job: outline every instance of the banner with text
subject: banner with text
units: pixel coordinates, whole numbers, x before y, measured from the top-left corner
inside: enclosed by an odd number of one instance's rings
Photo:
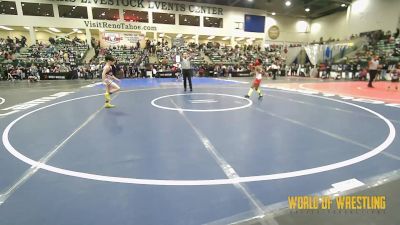
[[[145,36],[142,34],[117,32],[119,33],[113,32],[102,32],[101,35],[100,45],[103,47],[117,46],[121,45],[128,46],[128,47],[135,46],[138,41],[140,42],[144,40]]]
[[[106,6],[130,8],[141,9],[151,9],[167,11],[180,12],[187,12],[200,14],[219,15],[223,15],[223,8],[219,7],[200,5],[196,5],[184,3],[179,3],[159,1],[139,0],[48,0],[51,2],[61,3],[66,2],[72,3],[78,5],[76,6],[80,6],[83,4],[91,4],[101,6]]]

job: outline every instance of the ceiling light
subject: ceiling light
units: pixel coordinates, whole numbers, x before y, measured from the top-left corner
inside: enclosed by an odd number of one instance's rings
[[[16,9],[14,7],[10,7],[11,11],[12,10]]]
[[[232,37],[227,37],[229,36],[225,37],[221,40],[227,40],[231,38]]]
[[[210,36],[206,39],[211,40],[215,38],[215,36]]]
[[[274,12],[272,12],[271,15],[275,16],[277,14]]]
[[[344,4],[341,4],[341,7],[346,7],[346,4],[342,3]]]
[[[305,11],[308,12],[310,11],[310,8],[306,8]]]
[[[245,39],[242,37],[237,39],[235,40],[237,41],[241,41]]]
[[[59,29],[50,27],[49,30],[54,32],[59,33],[61,32]]]
[[[192,37],[192,39],[196,39],[197,37],[197,35],[196,35]]]
[[[10,31],[14,30],[14,29],[4,26],[0,26],[0,29],[2,29]]]
[[[81,34],[84,33],[80,30],[78,30],[77,33]]]
[[[74,32],[78,32],[79,30],[76,28],[73,29]]]
[[[289,5],[290,7],[292,3],[291,2],[291,1],[287,1],[286,0],[285,5],[289,7]]]
[[[253,2],[253,0],[246,0],[249,2]]]
[[[30,28],[28,27],[23,27],[27,30],[30,30]]]
[[[175,37],[177,38],[181,38],[182,36],[182,34],[179,34]]]

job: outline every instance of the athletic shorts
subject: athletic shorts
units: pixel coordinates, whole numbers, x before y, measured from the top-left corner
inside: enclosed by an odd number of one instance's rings
[[[261,79],[255,79],[253,82],[253,86],[256,87],[258,87],[260,85],[261,81]]]
[[[104,84],[108,86],[112,84],[114,82],[110,79],[106,78],[103,82]]]

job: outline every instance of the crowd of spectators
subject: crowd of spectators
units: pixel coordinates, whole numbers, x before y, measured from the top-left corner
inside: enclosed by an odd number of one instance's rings
[[[150,71],[151,75],[156,77],[166,73],[171,74],[178,74],[180,70],[177,60],[184,51],[189,55],[196,76],[211,76],[215,77],[222,76],[231,76],[237,74],[250,75],[250,65],[257,59],[262,59],[264,68],[271,77],[289,75],[298,76],[305,76],[305,72],[309,71],[311,67],[309,64],[305,65],[294,64],[290,66],[286,65],[285,59],[281,57],[281,52],[293,47],[301,47],[301,44],[290,44],[286,45],[280,44],[272,44],[263,49],[258,45],[237,45],[233,47],[223,45],[217,42],[210,42],[201,44],[187,43],[179,47],[175,46],[169,47],[167,42],[162,41],[158,42],[147,40],[143,49],[140,48],[140,44],[131,47],[123,46],[116,46],[105,48],[99,50],[99,55],[93,62],[82,67],[81,74],[88,74],[88,76],[84,75],[83,77],[93,77],[100,76],[102,65],[105,55],[111,54],[116,60],[117,76],[122,77],[143,77],[148,75],[146,71]],[[149,62],[149,57],[155,57],[155,62]]]
[[[66,73],[71,72],[77,69],[85,55],[88,49],[88,47],[85,42],[75,38],[72,40],[61,38],[53,39],[55,38],[49,38],[49,43],[45,43],[37,41],[35,44],[28,47],[26,45],[26,38],[16,39],[15,43],[12,39],[6,38],[6,45],[1,45],[1,51],[6,53],[8,55],[1,60],[0,71],[2,77],[10,80],[17,79],[27,79],[31,74],[31,70],[32,66],[35,67],[39,75],[55,73]],[[25,49],[21,50],[22,46]]]
[[[11,37],[7,36],[7,38],[0,38],[0,62],[4,60],[13,60],[15,53],[19,53],[21,49],[21,48],[26,47],[26,44],[27,40],[25,36],[21,36],[20,38],[16,37],[13,40]]]
[[[335,62],[327,61],[324,62],[319,65],[319,70],[322,71],[324,77],[329,77],[332,73],[341,75],[333,77],[338,78],[348,78],[366,80],[368,73],[368,62],[375,56],[379,56],[379,64],[380,64],[378,72],[377,80],[388,80],[391,71],[395,69],[400,60],[400,42],[399,29],[393,34],[389,30],[385,33],[382,31],[377,31],[360,34],[368,39],[367,43],[362,46],[361,49],[351,56],[347,56]]]
[[[328,78],[333,74],[339,74],[335,78],[342,78],[365,79],[365,69],[370,58],[376,55],[380,56],[381,74],[378,78],[384,78],[388,71],[396,65],[399,60],[400,52],[400,44],[399,29],[393,34],[389,32],[373,32],[359,35],[368,37],[368,43],[350,57],[346,57],[340,60],[327,60],[314,66],[307,60],[305,64],[287,63],[282,54],[287,53],[289,48],[302,47],[302,44],[272,44],[264,46],[247,44],[232,46],[226,45],[216,42],[211,42],[199,44],[191,43],[185,43],[179,46],[172,45],[163,39],[159,41],[147,39],[143,47],[139,42],[132,46],[114,46],[106,48],[101,48],[100,43],[93,39],[92,44],[96,52],[95,57],[88,63],[81,62],[88,48],[85,42],[76,38],[72,40],[60,38],[50,38],[48,45],[38,41],[34,46],[26,47],[26,37],[0,39],[0,50],[3,56],[2,73],[4,78],[11,79],[23,79],[29,77],[32,73],[30,68],[34,67],[38,74],[74,72],[75,76],[88,79],[100,77],[105,55],[112,55],[116,60],[116,75],[120,77],[146,77],[150,71],[153,77],[166,72],[179,73],[179,57],[185,51],[189,56],[195,72],[199,76],[228,76],[239,73],[249,72],[249,65],[257,59],[261,59],[265,70],[273,77],[278,76],[306,76]],[[358,38],[358,35],[352,35],[350,39]],[[324,41],[320,39],[324,43],[337,40],[330,40]]]

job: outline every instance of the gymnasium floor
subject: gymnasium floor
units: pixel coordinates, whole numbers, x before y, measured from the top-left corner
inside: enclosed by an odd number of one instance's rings
[[[195,225],[200,224],[304,224],[288,219],[278,219],[287,205],[287,197],[291,195],[336,194],[332,184],[353,179],[365,184],[353,190],[359,192],[377,190],[370,187],[380,184],[389,189],[379,195],[387,195],[392,207],[386,210],[387,224],[400,224],[400,217],[395,213],[400,207],[400,199],[397,192],[400,167],[400,140],[396,132],[400,127],[400,92],[386,92],[384,83],[376,83],[378,95],[365,96],[364,83],[354,82],[322,82],[318,80],[289,79],[264,82],[264,98],[260,100],[255,95],[249,100],[243,98],[249,87],[249,79],[228,80],[205,78],[195,78],[193,93],[183,91],[180,82],[173,79],[142,79],[122,80],[122,92],[113,96],[114,109],[103,109],[103,86],[87,81],[45,81],[29,85],[25,82],[0,82],[0,128],[3,143],[0,148],[0,224],[76,225],[85,224]],[[371,215],[371,221],[379,216]],[[352,89],[351,94],[343,89]]]

